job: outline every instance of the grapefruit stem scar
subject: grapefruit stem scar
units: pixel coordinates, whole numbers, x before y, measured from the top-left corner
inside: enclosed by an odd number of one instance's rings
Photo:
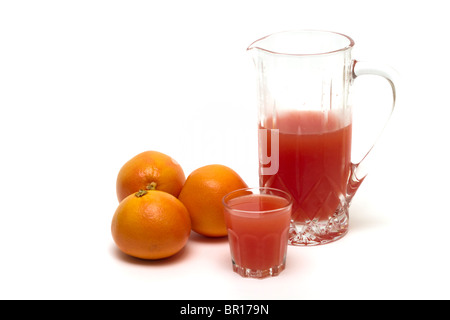
[[[146,190],[140,190],[134,194],[136,195],[134,196],[138,197],[138,198],[143,196],[148,193]]]
[[[157,184],[157,183],[153,181],[154,182],[149,183],[146,187],[147,190],[156,190]]]

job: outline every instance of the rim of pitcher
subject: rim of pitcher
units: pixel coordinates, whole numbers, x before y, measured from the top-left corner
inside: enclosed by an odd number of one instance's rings
[[[310,56],[325,55],[345,51],[352,48],[355,44],[354,40],[350,37],[342,33],[327,30],[307,29],[302,29],[300,30],[289,30],[272,33],[256,40],[248,46],[247,50],[258,49],[274,54],[296,56]],[[295,53],[279,52],[267,49],[259,46],[255,46],[255,44],[270,37],[283,34],[292,33],[300,33],[302,32],[307,32],[331,34],[343,37],[348,40],[348,44],[344,47],[337,49],[328,51],[311,53]]]

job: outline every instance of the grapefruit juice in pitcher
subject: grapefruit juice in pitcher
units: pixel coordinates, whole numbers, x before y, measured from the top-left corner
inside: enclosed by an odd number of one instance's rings
[[[272,175],[260,175],[260,185],[281,189],[289,192],[294,197],[292,213],[293,221],[303,221],[307,222],[308,227],[315,228],[314,232],[323,234],[322,241],[331,240],[340,232],[345,231],[346,216],[341,217],[344,221],[340,220],[335,232],[329,232],[331,227],[328,223],[329,217],[340,218],[334,214],[336,210],[345,199],[347,183],[351,169],[350,163],[351,151],[351,123],[342,122],[330,115],[326,116],[322,112],[310,111],[292,111],[278,117],[278,149],[279,153],[278,160],[278,171]],[[265,153],[272,154],[271,145],[267,143]],[[270,128],[260,128],[268,130],[269,136],[273,136]],[[319,222],[327,220],[326,225]],[[326,121],[325,117],[333,117]]]

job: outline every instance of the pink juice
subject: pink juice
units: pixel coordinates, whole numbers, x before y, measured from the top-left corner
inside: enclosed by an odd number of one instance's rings
[[[346,188],[351,168],[351,122],[331,113],[326,114],[320,111],[292,111],[278,115],[276,127],[279,131],[279,168],[277,174],[260,176],[261,186],[281,189],[291,194],[293,201],[292,217],[295,222],[304,224],[314,220],[319,221],[326,221],[331,217],[339,206],[342,198],[346,196]],[[269,142],[266,151],[271,154]]]
[[[253,194],[241,196],[228,201],[228,209],[225,207],[225,216],[228,229],[228,234],[231,253],[234,263],[239,266],[254,270],[266,270],[275,266],[279,266],[283,265],[285,260],[291,214],[291,207],[286,199],[281,197],[267,194]]]

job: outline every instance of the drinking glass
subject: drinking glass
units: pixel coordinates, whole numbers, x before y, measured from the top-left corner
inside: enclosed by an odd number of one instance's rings
[[[228,230],[228,236],[233,267],[234,271],[243,277],[258,278],[263,278],[271,276],[276,276],[285,268],[288,239],[291,217],[292,197],[286,192],[272,188],[246,188],[234,191],[224,196],[223,201],[225,218]]]

